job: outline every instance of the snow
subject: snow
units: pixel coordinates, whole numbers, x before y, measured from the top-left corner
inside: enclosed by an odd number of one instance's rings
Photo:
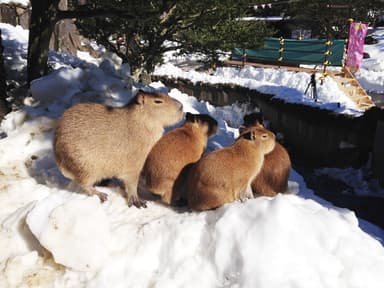
[[[269,287],[381,287],[384,282],[384,265],[383,230],[356,217],[354,212],[336,207],[315,195],[306,185],[303,178],[294,170],[290,170],[289,194],[273,197],[260,197],[243,202],[230,203],[216,210],[197,213],[184,208],[174,209],[149,200],[147,209],[128,208],[125,198],[111,188],[99,187],[109,194],[109,200],[101,204],[96,197],[87,197],[77,186],[61,175],[55,163],[52,151],[52,141],[56,120],[66,108],[80,101],[95,99],[100,102],[118,106],[127,102],[138,87],[129,77],[129,67],[122,65],[110,54],[99,60],[90,60],[90,55],[81,54],[82,59],[51,53],[49,58],[56,63],[54,72],[32,83],[32,105],[8,114],[0,127],[6,136],[0,140],[0,287]],[[238,128],[248,107],[236,106],[216,107],[173,89],[168,93],[183,103],[184,111],[206,113],[216,118],[219,124],[218,134],[209,140],[208,151],[231,145],[238,134]],[[271,72],[244,70],[242,76],[253,75],[269,83],[277,91],[297,89],[283,85],[303,86],[302,82],[283,71],[274,76]],[[5,48],[11,51],[12,45],[23,44],[24,38],[18,38],[19,29],[0,24],[14,40]],[[141,88],[167,91],[160,81]],[[222,69],[211,81],[234,74],[229,70]]]
[[[364,59],[363,64],[361,68],[356,75],[357,78],[365,90],[370,91],[381,93],[384,93],[384,28],[379,28],[371,35],[378,40],[378,43],[374,45],[365,45],[364,49],[370,56],[370,58]]]
[[[384,197],[384,188],[381,188],[376,178],[370,179],[366,179],[368,174],[370,175],[369,167],[363,167],[359,169],[355,169],[351,167],[343,169],[337,168],[322,168],[316,170],[316,175],[319,176],[325,175],[329,177],[343,182],[347,185],[353,188],[353,193],[360,196],[380,197]],[[345,191],[346,193],[351,191]]]
[[[4,23],[0,23],[1,34],[2,40],[2,44],[4,47],[4,51],[3,53],[5,66],[7,74],[10,79],[14,79],[26,69],[27,59],[28,35],[28,31],[23,29],[20,25],[15,27],[9,24]]]
[[[31,6],[30,5],[30,1],[28,0],[0,0],[0,4],[14,4],[19,5],[25,7]]]
[[[356,104],[339,89],[336,82],[331,77],[326,77],[323,85],[317,85],[318,98],[317,103],[309,93],[304,94],[310,82],[310,74],[303,72],[290,72],[283,68],[277,70],[272,68],[268,69],[248,66],[238,69],[227,67],[221,67],[217,68],[213,75],[195,71],[194,70],[186,71],[178,67],[173,63],[169,62],[155,69],[154,75],[161,76],[169,76],[175,78],[189,79],[193,83],[202,82],[214,84],[234,84],[258,91],[266,94],[270,94],[277,98],[284,99],[286,102],[297,103],[314,106],[324,109],[333,110],[339,113],[344,113],[358,116],[363,113]],[[319,73],[316,77],[318,83],[320,75]]]
[[[86,196],[71,195],[66,194],[62,195],[58,193],[53,194],[38,202],[32,211],[29,212],[26,218],[26,222],[33,235],[38,239],[40,244],[52,253],[55,262],[79,271],[90,271],[100,269],[108,257],[109,251],[110,233],[108,225],[108,220],[100,204],[98,197],[94,197],[88,200]]]

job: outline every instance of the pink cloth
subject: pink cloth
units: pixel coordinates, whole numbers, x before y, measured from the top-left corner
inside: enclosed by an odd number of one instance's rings
[[[348,44],[348,48],[346,62],[346,66],[351,67],[349,68],[359,69],[362,63],[363,57],[363,53],[365,37],[368,29],[368,25],[360,22],[352,22],[350,25]]]

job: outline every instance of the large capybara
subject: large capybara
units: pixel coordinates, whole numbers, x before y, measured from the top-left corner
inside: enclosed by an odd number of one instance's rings
[[[104,202],[107,198],[107,194],[95,190],[94,185],[104,179],[116,178],[120,180],[126,193],[129,206],[146,207],[145,201],[139,198],[137,192],[139,176],[149,151],[161,137],[165,127],[174,125],[182,119],[183,115],[181,103],[166,94],[158,93],[148,93],[140,91],[125,107],[114,108],[95,103],[88,103],[78,104],[66,110],[58,122],[54,142],[54,152],[57,164],[63,175],[75,181],[90,195],[96,194]]]
[[[183,192],[189,165],[199,160],[204,152],[208,141],[208,137],[216,133],[217,129],[217,121],[208,115],[204,114],[195,114],[187,113],[185,122],[182,126],[171,131],[164,135],[154,146],[148,155],[142,172],[144,178],[146,190],[161,197],[162,202],[174,205],[180,202]]]
[[[291,163],[289,155],[285,148],[280,143],[276,142],[275,148],[269,153],[265,155],[264,163],[260,172],[252,182],[252,190],[255,195],[274,196],[278,193],[283,193],[287,191],[288,187],[288,180],[291,168]],[[263,127],[262,121],[262,117],[260,113],[255,113],[244,116],[244,125],[240,129],[240,134],[247,133],[256,127]]]
[[[252,181],[260,171],[264,160],[264,155],[272,151],[275,145],[275,135],[266,129],[259,127],[253,129],[247,133],[243,133],[231,146],[212,152],[197,162],[191,169],[188,179],[188,204],[191,209],[199,211],[213,209],[221,206],[226,203],[253,197],[252,191],[250,186]]]

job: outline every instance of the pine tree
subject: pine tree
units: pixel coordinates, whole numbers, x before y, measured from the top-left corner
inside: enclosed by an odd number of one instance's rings
[[[312,30],[312,35],[322,38],[346,38],[348,34],[348,19],[352,18],[352,19],[372,24],[376,16],[383,11],[384,5],[384,1],[378,0],[335,0],[337,1],[324,0],[310,1],[300,0],[298,1],[292,1],[289,12],[294,18],[296,23],[308,29],[308,28]]]
[[[208,62],[216,62],[221,51],[229,51],[236,46],[256,46],[262,37],[267,36],[270,31],[263,22],[246,22],[240,20],[254,1],[218,1],[187,0],[179,1],[146,1],[140,2],[111,0],[106,3],[102,1],[91,1],[96,8],[118,7],[123,10],[134,9],[135,13],[134,17],[123,17],[117,16],[105,18],[98,18],[78,19],[77,24],[82,34],[89,38],[93,39],[119,55],[123,60],[131,65],[133,71],[144,72],[151,72],[156,64],[161,63],[165,51],[179,49],[181,53],[188,52],[201,52],[208,56]]]
[[[182,52],[199,52],[206,56],[206,61],[211,64],[217,64],[219,55],[224,52],[231,51],[234,47],[251,48],[255,48],[261,45],[263,38],[271,35],[273,31],[265,22],[252,20],[248,21],[242,20],[253,4],[248,1],[238,1],[235,6],[231,1],[217,1],[216,6],[204,12],[200,19],[185,29],[181,30],[178,36],[178,41],[183,43]]]

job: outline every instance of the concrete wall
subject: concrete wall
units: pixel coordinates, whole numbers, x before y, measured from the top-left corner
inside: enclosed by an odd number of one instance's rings
[[[153,80],[159,80],[169,87],[177,89],[201,100],[206,100],[217,106],[228,105],[235,102],[249,102],[260,108],[264,116],[270,123],[271,131],[284,133],[284,143],[293,159],[297,161],[303,161],[306,165],[317,166],[348,167],[353,166],[357,167],[365,164],[375,149],[374,157],[382,155],[384,138],[376,136],[377,142],[374,141],[378,119],[384,119],[384,110],[374,107],[360,117],[353,117],[299,104],[287,103],[278,99],[272,99],[272,95],[267,95],[245,88],[232,85],[216,85],[212,86],[202,83],[193,84],[189,80],[181,79],[172,79],[155,76]],[[376,172],[384,179],[384,168],[380,168],[380,172]],[[384,132],[378,132],[381,136]]]
[[[374,139],[373,161],[373,169],[375,174],[378,179],[381,186],[384,187],[384,122],[383,120],[379,120],[376,128],[375,141]]]

